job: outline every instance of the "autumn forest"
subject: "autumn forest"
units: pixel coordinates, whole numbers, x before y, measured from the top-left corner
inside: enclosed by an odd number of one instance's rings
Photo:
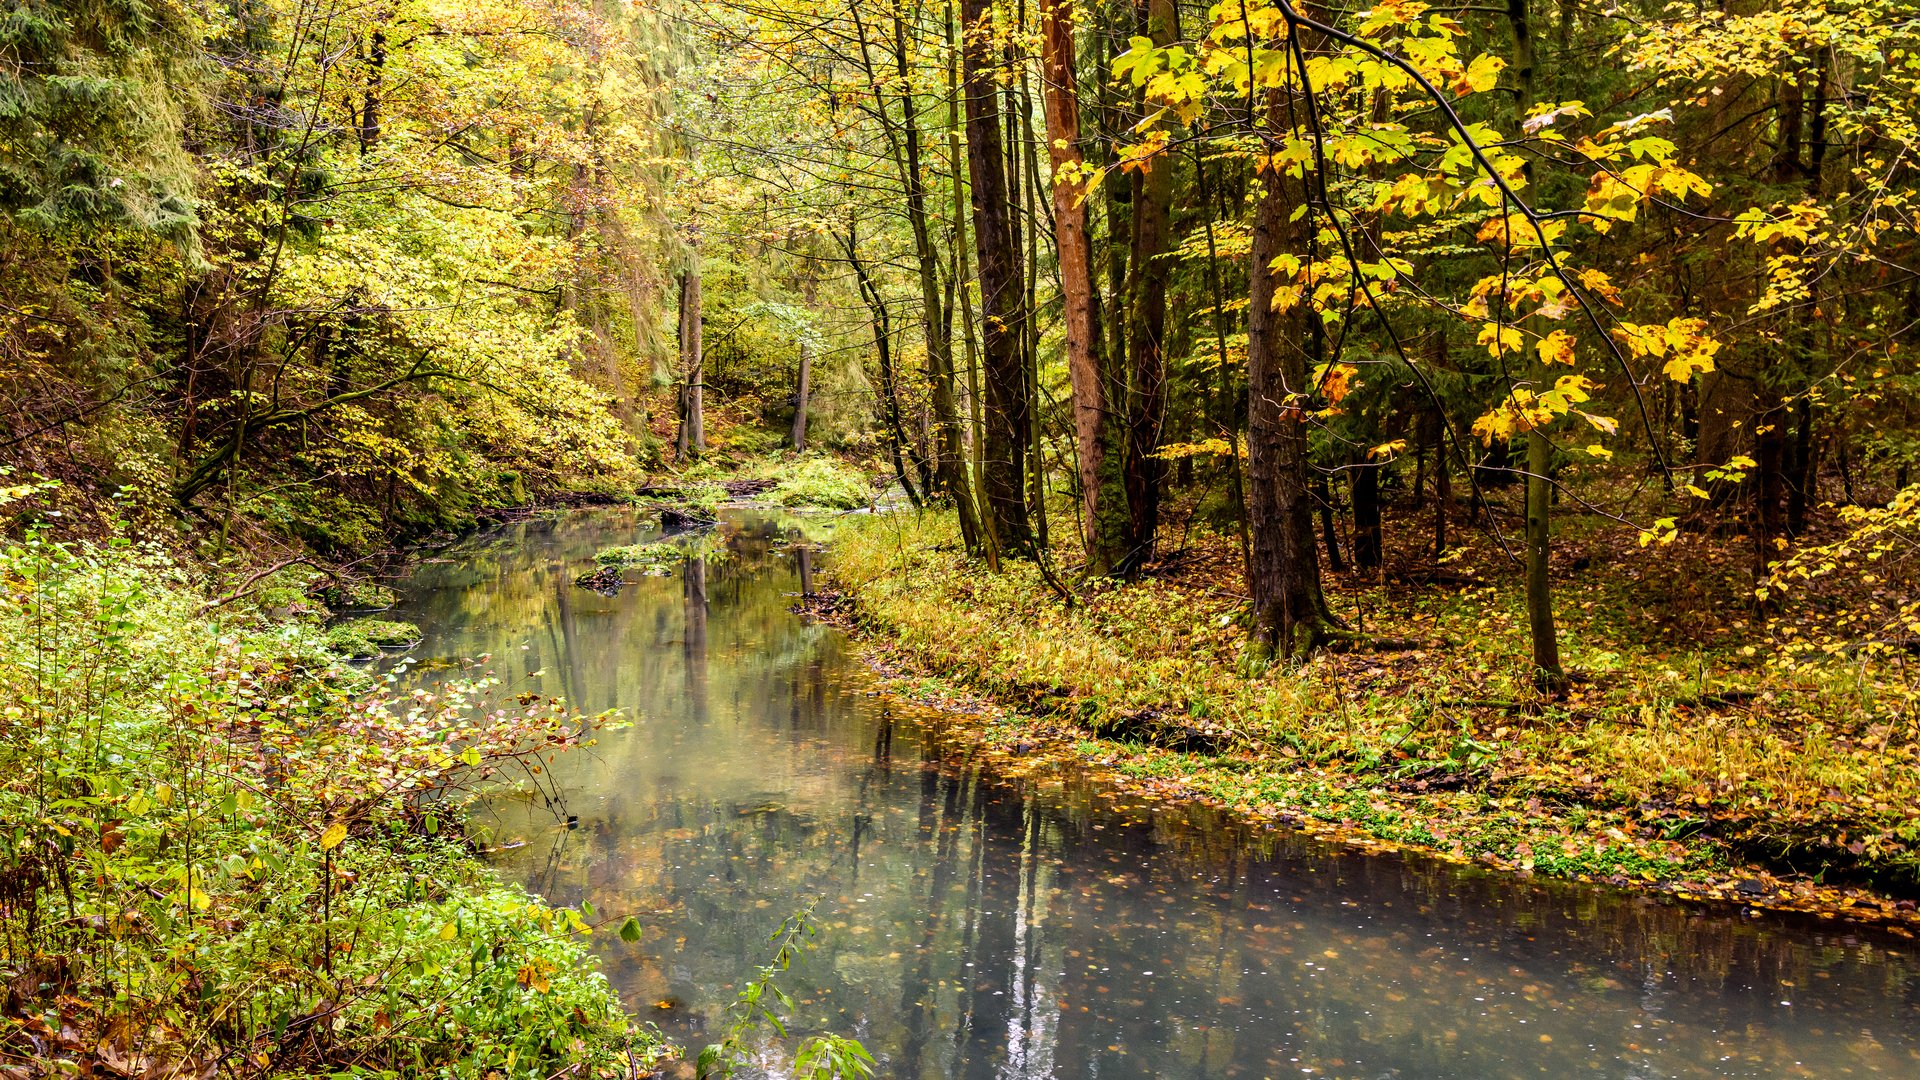
[[[1230,0],[6,0],[0,34],[0,1077],[1230,1075],[1284,1061],[1270,1031],[1147,1063],[1061,982],[1058,1023],[968,1050],[987,1013],[920,964],[899,1018],[853,1007],[857,888],[806,862],[823,837],[850,839],[853,874],[896,754],[894,713],[837,697],[852,678],[925,731],[920,833],[898,926],[985,979],[989,928],[944,947],[943,874],[971,865],[965,911],[987,910],[999,828],[1024,876],[1114,858],[1092,803],[1121,797],[1192,851],[1252,828],[1443,878],[1689,912],[1694,930],[1586,908],[1565,929],[1632,923],[1609,955],[1625,966],[1726,930],[1790,988],[1833,926],[1876,943],[1831,985],[1898,984],[1920,916],[1920,419],[1920,9],[1910,0],[1744,0],[1731,4]],[[789,786],[726,781],[750,752],[824,780],[851,766],[808,742],[764,744],[765,718],[718,742],[705,725],[731,684],[872,750],[848,826]],[[1328,1075],[1382,1060],[1406,1076],[1571,1075],[1576,1059],[1465,1058],[1509,1039],[1467,1019],[1465,1044],[1322,1032],[1286,1053]],[[722,917],[669,886],[672,844],[634,839],[691,812],[714,843],[751,823],[782,854]],[[1826,1030],[1744,1019],[1752,1076],[1789,1076]],[[1107,973],[1100,944],[1075,939],[1007,977],[1030,1009],[1048,965]],[[593,771],[674,724],[697,764],[635,759],[624,781]],[[1109,793],[1009,814],[989,780]],[[1187,925],[1142,883],[1101,899],[1131,917]],[[1848,1044],[1863,1072],[1910,1068],[1920,1046]],[[534,877],[503,852],[581,832]],[[525,800],[551,819],[510,838],[486,822]],[[656,801],[596,819],[597,784]],[[1278,948],[1263,926],[1231,936],[1249,966]],[[1730,1075],[1653,1057],[1618,1075]],[[1557,1012],[1609,1015],[1591,978]],[[1181,1031],[1241,1030],[1197,1015]]]

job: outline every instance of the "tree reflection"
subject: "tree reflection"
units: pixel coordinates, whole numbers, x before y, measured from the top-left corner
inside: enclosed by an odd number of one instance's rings
[[[983,775],[950,721],[880,697],[834,633],[787,610],[815,571],[809,557],[780,550],[770,529],[738,529],[717,561],[689,558],[674,578],[643,578],[610,600],[558,585],[598,547],[630,538],[631,524],[567,523],[551,532],[426,568],[403,616],[423,625],[441,656],[489,654],[547,669],[582,708],[625,707],[636,726],[558,764],[581,827],[569,833],[537,804],[503,801],[491,808],[500,835],[534,841],[502,856],[534,886],[563,904],[588,899],[606,916],[637,915],[646,933],[637,946],[599,935],[607,972],[638,1011],[691,1042],[758,962],[779,919],[818,897],[821,943],[790,976],[798,1026],[857,1035],[882,1059],[881,1075],[909,1078],[1384,1076],[1494,1080],[1537,1076],[1781,1077],[1802,1061],[1813,1075],[1913,1075],[1920,1023],[1906,942],[1734,918],[1419,859],[1351,854],[1290,833],[1246,829],[1216,810],[1144,806],[1091,774],[1042,770],[1025,779]]]

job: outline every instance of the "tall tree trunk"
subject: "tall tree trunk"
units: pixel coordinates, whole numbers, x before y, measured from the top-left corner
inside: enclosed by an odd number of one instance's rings
[[[896,136],[879,82],[869,73],[905,193],[907,215],[914,246],[922,306],[922,320],[933,427],[931,458],[939,487],[953,500],[966,549],[976,555],[982,548],[981,530],[972,490],[969,486],[956,397],[956,375],[947,305],[941,298],[939,259],[932,235],[923,160],[924,139],[912,84],[904,4],[893,7],[891,47],[901,115]],[[865,55],[865,27],[861,25],[863,59]]]
[[[704,396],[702,287],[699,250],[696,245],[691,252],[688,265],[680,277],[679,307],[680,395],[680,421],[676,441],[677,459],[683,461],[694,460],[707,449],[704,433]]]
[[[1008,64],[1021,69],[1017,87],[1009,87],[1007,121],[1012,219],[1015,223],[1014,244],[1024,261],[1023,310],[1026,314],[1021,344],[1030,414],[1028,457],[1028,512],[1037,551],[1050,547],[1047,516],[1039,362],[1039,321],[1036,317],[1040,238],[1038,205],[1043,196],[1037,163],[1038,148],[1032,125],[1032,103],[1024,61],[1010,44],[1007,51]],[[1025,0],[1017,6],[1019,24],[1025,26]],[[1023,232],[1017,223],[1030,220],[1031,226]]]
[[[1559,694],[1566,684],[1559,654],[1552,602],[1550,574],[1552,485],[1549,474],[1552,461],[1552,445],[1545,431],[1537,428],[1527,432],[1525,569],[1526,597],[1532,653],[1537,679],[1543,689]],[[1535,56],[1529,21],[1528,0],[1506,0],[1513,43],[1514,108],[1517,117],[1525,118],[1531,109]],[[1533,366],[1532,378],[1542,386],[1552,382],[1549,374],[1537,360]]]
[[[974,231],[982,299],[981,347],[984,371],[985,409],[984,484],[994,536],[1004,552],[1031,554],[1033,543],[1024,493],[1031,416],[1023,351],[1026,313],[1010,210],[1010,194],[995,73],[997,65],[991,38],[991,4],[986,0],[963,0],[963,61],[968,159]]]
[[[1175,158],[1164,154],[1132,174],[1132,226],[1129,282],[1126,289],[1130,371],[1127,411],[1128,447],[1125,474],[1129,511],[1127,571],[1132,571],[1153,558],[1164,467],[1157,455],[1165,410],[1165,362],[1164,349],[1169,263],[1164,257],[1169,243],[1171,201]],[[1134,0],[1136,31],[1163,48],[1177,37],[1177,12],[1173,0]]]
[[[1280,282],[1271,264],[1283,252],[1310,259],[1316,223],[1307,211],[1309,181],[1269,169],[1261,175],[1265,188],[1255,211],[1252,245],[1248,351],[1249,432],[1247,472],[1252,548],[1253,645],[1265,655],[1300,655],[1319,647],[1339,628],[1322,591],[1318,548],[1314,534],[1307,429],[1310,361],[1325,351],[1321,320],[1309,303],[1298,303],[1286,311],[1275,311],[1274,300]],[[1270,138],[1281,138],[1294,127],[1283,91],[1273,91],[1269,103]]]
[[[805,451],[812,363],[813,359],[811,344],[804,340],[799,343],[799,353],[795,392],[795,410],[791,432],[792,447],[797,454]]]
[[[1100,333],[1099,312],[1085,199],[1090,193],[1081,178],[1083,172],[1072,0],[1042,0],[1043,100],[1055,181],[1051,201],[1061,277],[1077,462],[1082,508],[1082,537],[1090,573],[1104,575],[1117,571],[1125,560],[1129,524],[1124,476],[1125,430],[1108,394],[1109,378]]]
[[[968,220],[969,193],[963,161],[965,157],[962,144],[962,101],[964,93],[960,75],[960,42],[954,19],[954,4],[947,4],[944,26],[947,54],[948,160],[953,192],[951,224],[955,284],[959,302],[961,327],[966,361],[973,492],[984,547],[990,570],[997,573],[1000,567],[1000,541],[994,530],[993,516],[988,510],[985,461],[986,440],[980,354],[973,309]]]

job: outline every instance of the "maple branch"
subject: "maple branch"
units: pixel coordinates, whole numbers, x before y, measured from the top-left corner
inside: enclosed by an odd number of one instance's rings
[[[1289,0],[1277,0],[1283,16],[1292,28],[1307,27],[1394,66],[1414,80],[1441,112],[1452,129],[1502,195],[1528,220],[1540,245],[1548,267],[1579,303],[1590,325],[1623,372],[1632,391],[1649,441],[1649,448],[1661,470],[1668,490],[1674,490],[1674,477],[1654,429],[1644,395],[1624,354],[1604,329],[1586,292],[1564,269],[1545,234],[1542,218],[1512,187],[1498,171],[1445,96],[1423,73],[1401,58],[1361,38],[1300,14]]]

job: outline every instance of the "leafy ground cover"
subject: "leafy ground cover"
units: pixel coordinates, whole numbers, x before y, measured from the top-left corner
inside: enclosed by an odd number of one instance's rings
[[[0,553],[0,860],[0,1076],[238,1077],[355,1076],[482,1078],[642,1074],[668,1052],[651,1030],[632,1024],[585,946],[597,913],[553,907],[502,881],[474,859],[462,832],[463,804],[504,773],[537,778],[550,755],[591,740],[598,725],[549,700],[502,694],[484,672],[435,692],[409,692],[338,664],[310,625],[210,614],[185,573],[155,550],[124,543],[66,546],[30,537]]]
[[[1336,575],[1335,605],[1350,624],[1392,648],[1321,654],[1300,666],[1259,666],[1248,659],[1236,540],[1195,529],[1139,583],[1082,582],[1070,607],[1024,562],[994,576],[966,558],[949,517],[896,513],[841,529],[832,566],[881,665],[903,678],[906,691],[982,712],[984,740],[1015,757],[1063,755],[1107,766],[1120,781],[1170,796],[1207,799],[1254,817],[1291,822],[1365,843],[1401,845],[1526,872],[1663,890],[1676,895],[1885,920],[1907,933],[1920,887],[1920,753],[1899,664],[1779,662],[1787,617],[1755,622],[1716,599],[1739,592],[1748,554],[1726,543],[1688,534],[1662,549],[1658,561],[1628,557],[1639,545],[1593,523],[1569,522],[1555,569],[1567,652],[1578,682],[1563,699],[1541,697],[1530,678],[1523,597],[1493,542],[1471,538],[1441,567],[1407,559],[1373,582]],[[1389,537],[1391,550],[1418,550],[1418,539]],[[1824,608],[1846,610],[1844,595],[1829,595]]]

